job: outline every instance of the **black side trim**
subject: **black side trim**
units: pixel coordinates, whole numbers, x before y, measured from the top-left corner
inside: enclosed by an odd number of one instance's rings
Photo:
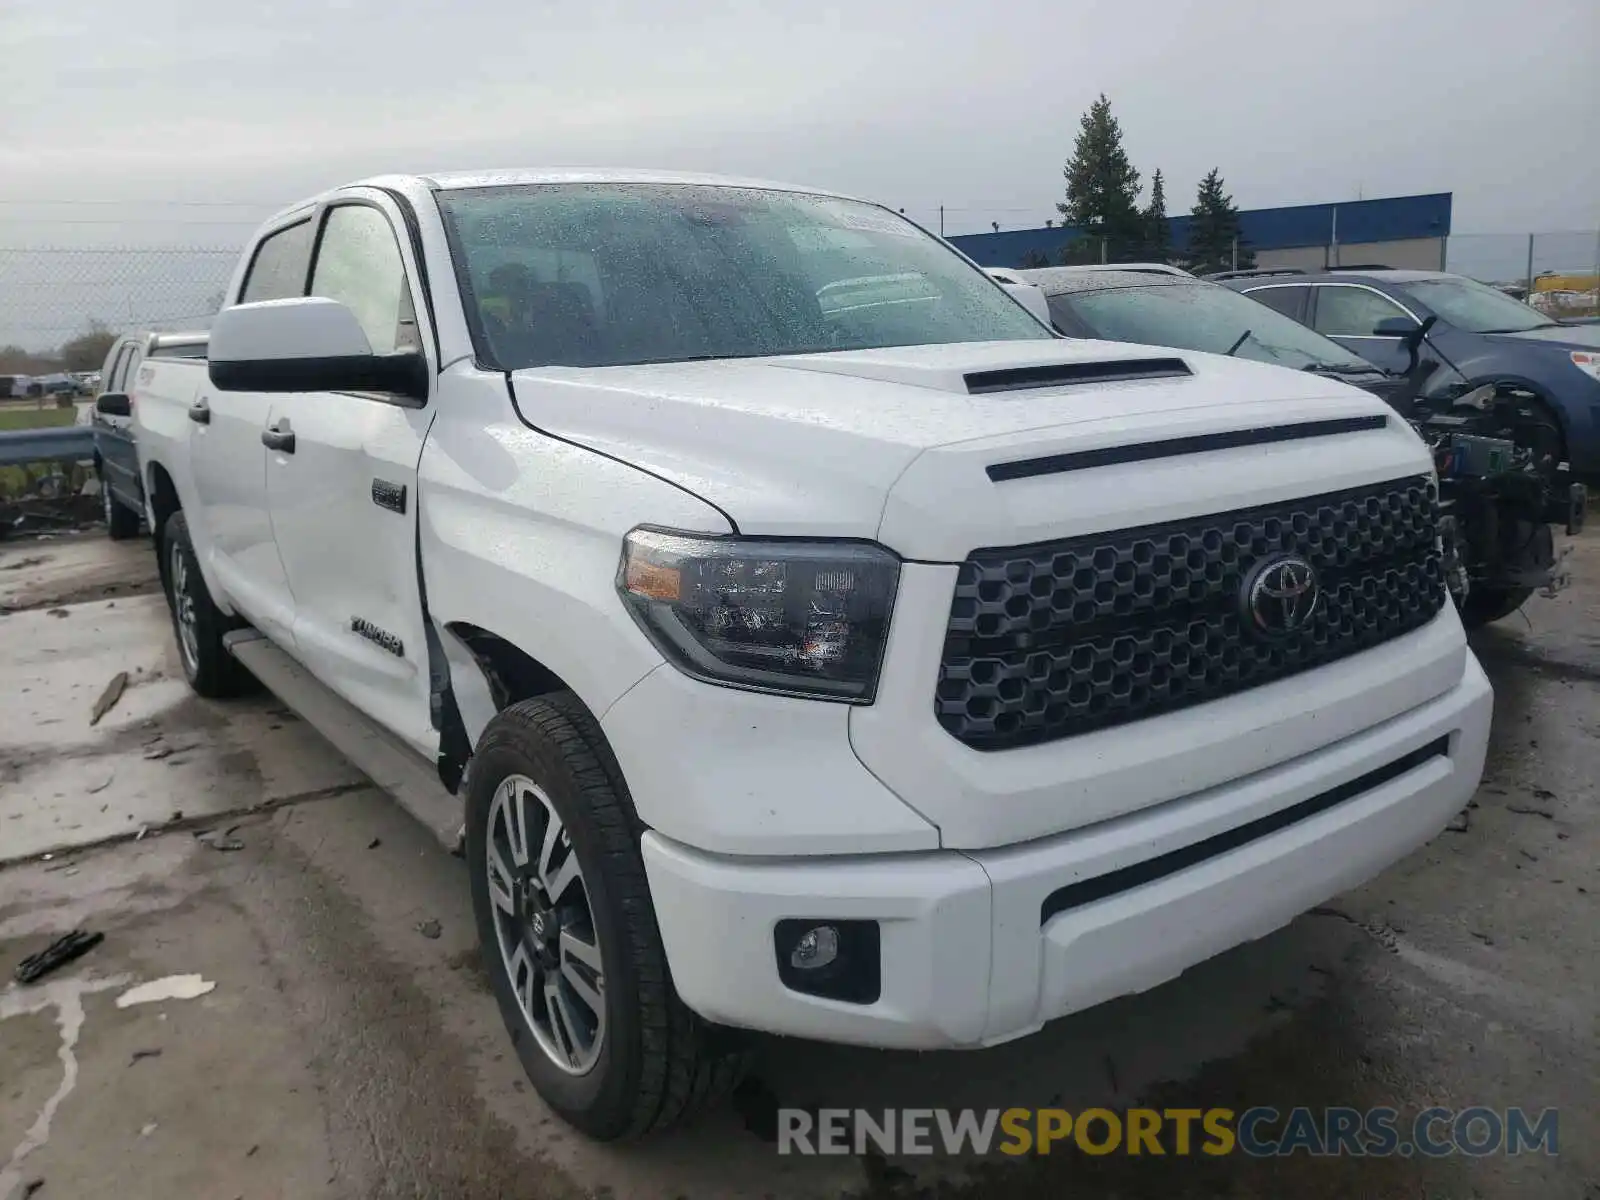
[[[985,469],[992,481],[999,482],[1110,465],[1137,462],[1231,448],[1274,443],[1385,428],[1388,419],[1383,413],[1354,417],[1329,419],[1184,437],[992,464]]]
[[[969,394],[986,394],[1017,390],[1079,384],[1190,377],[1192,372],[1183,360],[1175,357],[1118,360],[1101,362],[1074,362],[1019,368],[1008,368],[967,373],[964,378]]]
[[[404,407],[425,407],[432,372],[425,355],[420,350],[345,357],[208,361],[209,380],[220,390],[283,393],[327,391],[380,393],[379,397]]]
[[[398,484],[388,480],[374,478],[371,485],[371,498],[377,506],[402,515],[406,512],[407,502],[407,487],[403,484]]]
[[[1346,783],[1261,818],[1158,857],[1057,889],[1046,897],[1041,907],[1041,925],[1053,916],[1166,877],[1298,823],[1389,782],[1435,758],[1449,755],[1449,739],[1447,735]]]

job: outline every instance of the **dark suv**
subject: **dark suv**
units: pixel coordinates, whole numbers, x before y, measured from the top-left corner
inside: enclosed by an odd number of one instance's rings
[[[1441,375],[1471,386],[1489,383],[1510,384],[1535,395],[1562,431],[1565,454],[1575,474],[1600,474],[1600,325],[1560,324],[1494,288],[1461,276],[1442,272],[1375,268],[1347,268],[1323,272],[1278,271],[1224,272],[1210,277],[1316,330],[1386,370],[1404,373],[1409,358],[1403,335],[1430,317],[1436,318],[1427,335],[1424,354],[1439,361]],[[1435,391],[1445,381],[1435,377],[1428,386]]]
[[[1382,397],[1408,421],[1432,451],[1440,487],[1441,529],[1447,530],[1447,575],[1464,622],[1471,627],[1509,615],[1538,588],[1558,589],[1567,579],[1549,525],[1563,522],[1570,534],[1582,526],[1587,493],[1558,469],[1558,435],[1525,392],[1488,386],[1471,395],[1447,381],[1437,392],[1427,392],[1423,365],[1403,376],[1388,374],[1344,347],[1276,311],[1223,286],[1190,277],[1054,268],[1012,272],[1043,294],[1053,325],[1063,334],[1232,355],[1349,383]]]

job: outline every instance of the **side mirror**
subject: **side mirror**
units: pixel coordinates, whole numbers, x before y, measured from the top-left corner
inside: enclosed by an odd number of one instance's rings
[[[343,303],[318,296],[250,303],[225,309],[216,317],[209,339],[208,372],[212,383],[221,390],[274,393],[351,391],[387,393],[422,405],[429,395],[429,367],[421,351],[376,354],[354,313]]]
[[[100,415],[123,417],[131,416],[131,400],[127,394],[108,392],[101,395],[95,400],[95,409]]]
[[[1404,316],[1383,318],[1375,325],[1372,336],[1402,338],[1415,332],[1418,327],[1416,321]]]

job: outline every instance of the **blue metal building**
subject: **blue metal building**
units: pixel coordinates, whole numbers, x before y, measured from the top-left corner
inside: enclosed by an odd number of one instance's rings
[[[1441,269],[1451,222],[1451,193],[1432,194],[1240,211],[1241,244],[1255,253],[1257,266],[1317,269],[1344,264],[1364,263],[1422,269]],[[1055,262],[1062,248],[1086,235],[1081,231],[1056,226],[949,237],[949,241],[983,266],[1022,267],[1030,255],[1042,255]],[[1170,218],[1170,240],[1175,252],[1181,252],[1187,241],[1190,218],[1186,215]]]

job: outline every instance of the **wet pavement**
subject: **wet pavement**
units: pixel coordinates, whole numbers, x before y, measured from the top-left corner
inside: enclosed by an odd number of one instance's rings
[[[1574,554],[1578,587],[1474,637],[1497,691],[1489,776],[1463,822],[1365,887],[1153,990],[1052,1024],[1035,1037],[986,1051],[915,1056],[760,1038],[751,1082],[729,1103],[682,1132],[634,1146],[594,1146],[552,1119],[522,1078],[478,965],[463,866],[267,695],[216,706],[182,689],[162,608],[146,546],[89,538],[0,545],[0,666],[0,863],[0,967],[10,968],[69,928],[102,930],[106,941],[32,988],[0,985],[0,1200],[72,1198],[619,1197],[1467,1197],[1600,1198],[1600,911],[1600,770],[1600,535],[1589,535]],[[1265,1159],[1064,1154],[1026,1161],[778,1157],[771,1138],[776,1107],[1103,1107],[1139,1105],[1180,1108],[1322,1105],[1560,1109],[1560,1156]],[[191,973],[216,986],[199,996],[117,1007],[131,986]],[[108,681],[124,671],[128,686],[97,724],[88,723]]]

